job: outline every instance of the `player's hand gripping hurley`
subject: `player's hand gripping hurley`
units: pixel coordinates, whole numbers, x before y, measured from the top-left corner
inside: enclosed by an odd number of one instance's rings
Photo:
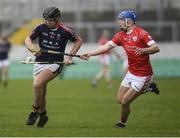
[[[33,60],[31,57],[27,57],[26,60],[20,61],[22,64],[66,64],[64,62],[56,61],[53,62],[45,61],[38,62],[34,61]],[[75,65],[75,63],[70,63],[72,64],[68,64],[65,66],[71,65]]]
[[[80,59],[80,55],[76,55],[67,53],[59,52],[51,50],[40,49],[42,50],[40,51],[44,53],[57,54],[64,55],[74,57],[79,57]]]

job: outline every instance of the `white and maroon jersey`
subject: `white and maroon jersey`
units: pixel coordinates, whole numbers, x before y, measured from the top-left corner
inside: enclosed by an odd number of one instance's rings
[[[150,63],[149,55],[141,55],[139,56],[135,55],[135,48],[137,47],[141,48],[145,48],[155,43],[155,42],[149,34],[149,33],[145,31],[141,28],[136,26],[131,32],[127,33],[123,31],[118,32],[113,38],[109,43],[110,44],[113,46],[122,46],[125,51],[126,51],[128,58],[128,63],[129,67],[128,70],[133,74],[137,76],[146,76],[154,74]]]

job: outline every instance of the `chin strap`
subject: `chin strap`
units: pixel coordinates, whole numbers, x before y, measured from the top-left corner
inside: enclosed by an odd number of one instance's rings
[[[128,30],[126,29],[134,23],[132,21],[129,25],[128,23],[128,19],[126,17],[125,19],[125,26],[124,30]]]

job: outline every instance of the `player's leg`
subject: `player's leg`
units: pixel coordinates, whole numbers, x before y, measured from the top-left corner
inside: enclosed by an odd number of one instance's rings
[[[130,88],[129,87],[125,87],[121,85],[120,86],[117,93],[117,100],[120,105],[122,100],[123,97],[127,92]]]
[[[39,111],[39,114],[40,118],[37,125],[38,127],[42,127],[47,123],[48,119],[46,108],[46,97],[47,89],[47,85],[48,84],[44,85],[43,89],[43,93],[41,105],[40,107],[41,107]]]
[[[43,102],[43,93],[44,88],[47,84],[47,80],[49,77],[53,77],[54,75],[51,70],[47,69],[45,69],[36,76],[35,77],[33,83],[34,97],[33,108],[33,112],[31,112],[28,119],[26,124],[29,125],[34,125],[34,124],[36,121],[39,115],[40,111],[42,111],[41,106],[45,109],[45,99]],[[44,96],[45,98],[45,93]]]
[[[131,79],[129,75],[127,73],[126,75],[122,81],[117,93],[117,100],[120,105],[122,100],[123,97],[130,88],[131,86]]]
[[[101,63],[102,67],[95,77],[96,78],[91,81],[91,86],[96,87],[98,82],[103,76],[103,63],[102,65]]]
[[[125,87],[121,85],[120,86],[117,93],[117,100],[120,105],[122,100],[122,99],[129,89],[130,89],[129,86]],[[121,124],[121,120],[119,120],[119,122],[114,126],[117,127],[125,127],[125,126],[122,122]]]
[[[101,71],[97,74],[96,79],[98,81],[103,77],[105,76],[104,69],[105,67],[106,69],[106,66],[107,62],[106,64],[107,60],[106,62],[106,56],[102,55],[104,56],[100,56],[99,59],[99,60],[101,67]]]
[[[0,59],[0,84],[1,86],[2,78],[2,61]]]
[[[34,124],[39,116],[39,112],[41,104],[42,97],[43,93],[43,91],[42,87],[39,87],[37,83],[37,82],[41,80],[38,78],[41,78],[41,74],[39,74],[34,77],[33,85],[34,97],[33,101],[33,105],[32,108],[33,106],[33,111],[29,114],[28,121],[27,119],[26,125],[34,125]]]
[[[43,90],[46,86],[48,82],[49,81],[56,77],[57,73],[55,72],[60,69],[60,65],[54,64],[45,64],[39,65],[41,64],[35,64],[34,69],[34,73],[33,71],[34,77],[33,85],[34,95],[34,107],[39,108],[39,110],[41,105],[43,94]]]
[[[147,88],[149,85],[152,79],[152,76],[148,76],[142,77],[136,76],[128,72],[123,80],[121,84],[123,86],[119,87],[121,88],[118,92],[117,99],[118,97],[118,101],[121,105],[121,109],[122,108],[120,120],[116,125],[116,126],[122,128],[120,127],[125,127],[125,124],[127,120],[130,113],[130,106],[131,102],[135,99],[140,95],[144,93],[143,90]],[[129,88],[126,92],[122,93],[123,89],[126,89],[123,87],[129,87]]]
[[[0,68],[0,84],[1,86],[2,78],[2,68]]]
[[[101,80],[104,75],[104,68],[106,64],[106,57],[103,55],[102,54],[99,58],[99,62],[101,66],[101,70],[98,72],[95,78],[91,83],[92,86],[97,86],[98,81]]]
[[[112,86],[112,81],[109,68],[109,65],[105,65],[104,68],[104,75],[107,82],[108,83],[108,87],[111,88]]]
[[[127,92],[119,99],[121,101],[119,101],[121,104],[121,113],[120,120],[116,125],[116,127],[120,127],[121,128],[125,127],[126,122],[130,113],[130,106],[131,102],[135,100],[138,96],[142,94],[142,92],[135,92],[137,91],[132,88],[129,88]]]
[[[8,82],[8,66],[4,66],[2,69],[2,83],[4,88],[7,88]]]
[[[151,82],[149,86],[148,87],[144,92],[151,92],[156,94],[157,96],[160,92],[159,88],[158,88],[156,83],[155,82]]]
[[[113,87],[112,86],[112,81],[110,73],[110,68],[109,70],[110,66],[110,55],[104,55],[103,58],[103,76],[104,76],[109,88]]]
[[[40,117],[38,122],[37,127],[45,127],[43,126],[47,123],[48,119],[46,107],[46,100],[47,86],[48,82],[49,82],[55,78],[58,74],[62,72],[63,68],[63,66],[59,66],[59,68],[54,71],[47,69],[45,69],[42,73],[43,76],[47,76],[44,78],[43,88],[43,92],[41,104],[39,112]]]
[[[56,77],[57,74],[53,72],[60,68],[60,65],[55,64],[49,65],[45,65],[35,64],[34,69],[34,79],[33,83],[34,95],[33,110],[34,111],[30,113],[28,119],[26,123],[28,125],[34,125],[34,124],[39,116],[39,112],[41,108],[43,99],[43,92],[45,89],[43,88],[45,88],[48,81]],[[43,106],[45,110],[45,105],[46,104],[43,104],[44,106]],[[45,94],[44,92],[44,98],[45,96],[46,92]],[[45,103],[45,101],[43,102]]]
[[[37,75],[34,79],[33,84],[34,98],[33,104],[34,110],[34,112],[39,112],[41,104],[43,93],[43,78],[42,74],[44,74],[42,71],[41,73]]]
[[[124,77],[123,81],[122,81],[117,93],[117,100],[120,105],[124,96],[130,88],[131,86],[130,85],[131,83],[129,75],[128,74]],[[125,126],[121,121],[120,119],[119,122],[114,126],[117,127],[125,127]]]
[[[98,83],[99,79],[100,81],[103,76],[103,64],[101,69],[97,74],[95,78],[96,83]]]
[[[43,93],[41,105],[40,107],[41,107],[39,112],[41,112],[41,113],[45,111],[46,111],[46,97],[47,89],[47,85],[48,84],[44,85],[43,89]]]
[[[42,71],[39,76],[38,80],[35,81],[38,81],[34,84],[35,94],[37,91],[37,93],[41,91],[42,89],[42,93],[41,98],[39,96],[39,99],[41,99],[40,102],[40,106],[39,113],[40,117],[39,121],[37,125],[38,127],[42,127],[46,124],[48,120],[47,113],[45,105],[46,105],[46,95],[47,89],[46,89],[48,82],[55,78],[56,77],[58,73],[56,72],[57,73],[52,72],[50,69],[46,69]],[[38,102],[40,101],[34,101],[34,106],[37,102],[39,104]]]

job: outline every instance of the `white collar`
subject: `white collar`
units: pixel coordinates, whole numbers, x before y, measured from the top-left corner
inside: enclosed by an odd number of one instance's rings
[[[50,29],[51,31],[55,31],[59,28],[55,28],[54,29]]]

